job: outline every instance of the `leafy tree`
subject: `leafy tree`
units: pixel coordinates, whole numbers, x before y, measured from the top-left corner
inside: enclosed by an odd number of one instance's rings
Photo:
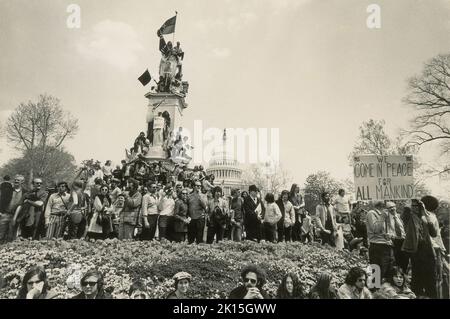
[[[418,196],[430,193],[425,185],[425,181],[429,176],[427,169],[422,164],[418,155],[418,147],[409,143],[404,142],[401,135],[393,138],[388,135],[385,130],[385,121],[382,120],[378,121],[371,119],[366,122],[363,122],[359,129],[360,131],[357,142],[349,156],[350,161],[350,165],[353,165],[353,157],[359,155],[376,155],[380,156],[393,155],[413,155],[414,165],[415,185],[414,185],[417,197]]]
[[[321,194],[326,191],[330,193],[330,197],[331,196],[337,195],[339,189],[344,188],[344,183],[340,182],[332,177],[329,172],[324,171],[320,171],[316,173],[309,175],[306,179],[304,188],[305,196],[305,206],[308,211],[313,214],[315,213],[315,207],[320,203],[321,199]]]
[[[46,162],[40,162],[33,160],[44,155],[40,154],[45,150],[40,147],[30,151],[25,151],[24,156],[20,158],[10,159],[0,170],[2,175],[8,174],[8,175],[13,176],[16,174],[21,174],[25,176],[25,178],[30,178],[30,167],[36,176],[41,177],[48,186],[51,182],[65,181],[70,182],[74,178],[76,171],[76,166],[74,156],[62,149],[53,147],[47,147],[45,151]]]

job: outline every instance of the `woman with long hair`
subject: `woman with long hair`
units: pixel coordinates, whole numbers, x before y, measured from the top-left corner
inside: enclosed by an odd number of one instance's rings
[[[102,185],[100,189],[100,193],[95,196],[94,201],[93,209],[93,213],[90,220],[88,230],[88,237],[92,239],[104,239],[109,234],[108,229],[111,223],[110,216],[109,217],[110,209],[112,204],[111,199],[109,195],[109,187],[106,185]]]
[[[41,267],[37,266],[33,266],[28,270],[24,276],[21,287],[18,294],[17,299],[56,299],[58,296],[58,294],[50,290],[50,288],[47,280],[47,276],[45,270]]]
[[[332,279],[332,275],[326,272],[321,272],[318,277],[316,284],[310,289],[308,297],[310,299],[337,299],[337,295],[335,290],[331,284]]]
[[[303,299],[303,292],[298,278],[296,274],[292,273],[289,273],[284,276],[280,285],[278,288],[276,298],[279,299]]]
[[[295,223],[292,228],[292,240],[295,241],[300,241],[301,239],[301,231],[302,221],[304,217],[300,208],[304,205],[302,196],[300,194],[300,188],[297,183],[293,183],[290,190],[289,195],[289,200],[293,206],[295,214]]]
[[[294,208],[292,204],[289,200],[289,193],[287,190],[283,190],[281,194],[276,202],[282,215],[281,219],[279,221],[277,226],[278,236],[278,242],[285,241],[287,242],[292,240],[292,228],[295,222],[295,213]]]
[[[378,293],[385,296],[389,299],[415,299],[416,297],[415,295],[408,287],[405,276],[400,267],[395,266],[388,270],[386,274],[385,281],[382,285],[380,290]]]

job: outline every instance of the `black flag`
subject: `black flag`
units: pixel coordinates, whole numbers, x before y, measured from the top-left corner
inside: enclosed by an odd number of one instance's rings
[[[175,31],[176,19],[177,15],[175,15],[175,16],[167,20],[161,27],[158,31],[158,36],[161,35],[174,33]]]
[[[151,80],[151,76],[148,70],[148,68],[138,79],[141,83],[144,86],[148,84]]]

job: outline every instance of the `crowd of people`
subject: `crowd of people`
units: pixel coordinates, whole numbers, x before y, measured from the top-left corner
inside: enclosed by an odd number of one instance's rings
[[[397,212],[397,204],[393,202],[374,202],[368,209],[360,203],[352,203],[341,188],[333,200],[328,192],[321,193],[321,200],[312,213],[307,211],[298,184],[293,184],[290,190],[283,190],[276,200],[273,193],[263,193],[253,184],[247,190],[232,189],[230,197],[224,196],[222,188],[216,184],[213,175],[207,175],[202,167],[195,167],[193,171],[176,165],[172,170],[165,168],[162,162],[150,164],[138,161],[130,163],[123,161],[121,166],[113,169],[109,160],[102,167],[99,163],[82,169],[70,186],[67,182],[59,182],[53,187],[45,187],[42,178],[34,178],[30,190],[26,190],[23,175],[16,175],[12,182],[8,175],[0,185],[0,242],[4,243],[20,237],[34,240],[55,238],[72,239],[103,239],[110,238],[144,240],[164,240],[193,243],[211,243],[226,240],[240,241],[245,240],[279,242],[299,241],[305,243],[317,241],[338,249],[347,249],[368,257],[370,264],[379,266],[381,278],[389,282],[400,273],[405,274],[411,271],[411,289],[416,295],[434,298],[448,298],[448,224],[440,225],[435,213],[439,205],[438,200],[430,195],[418,200],[413,200],[404,207],[401,214]]]
[[[285,273],[277,289],[275,296],[271,296],[264,288],[266,281],[266,274],[263,268],[253,264],[245,266],[241,273],[241,284],[228,293],[229,299],[289,299],[414,299],[418,298],[409,287],[409,276],[405,275],[399,268],[395,267],[390,270],[383,285],[377,290],[369,290],[368,283],[369,278],[366,270],[358,267],[351,268],[346,275],[345,282],[339,287],[335,287],[332,274],[328,272],[323,272],[318,275],[316,282],[306,293],[303,289],[302,285],[297,275],[293,272]],[[45,269],[38,266],[32,266],[24,276],[17,297],[19,299],[59,299],[63,297],[52,290],[48,282]],[[103,274],[94,268],[84,273],[80,280],[81,291],[70,299],[113,299],[112,295],[105,290],[105,279]],[[191,286],[194,277],[188,273],[183,271],[177,273],[173,276],[174,286],[172,291],[167,295],[165,299],[189,299]],[[143,280],[137,279],[131,285],[128,292],[128,299],[149,299],[150,288]]]

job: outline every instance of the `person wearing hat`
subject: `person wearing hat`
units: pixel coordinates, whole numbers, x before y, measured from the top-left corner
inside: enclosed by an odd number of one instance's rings
[[[68,186],[66,182],[59,182],[57,185],[57,193],[52,194],[49,198],[46,206],[45,213],[45,224],[47,229],[46,234],[47,239],[55,238],[62,238],[65,224],[64,219],[65,221],[66,214],[69,208],[70,195],[68,192]]]
[[[170,293],[167,297],[166,299],[188,299],[187,295],[192,278],[192,277],[189,273],[185,272],[177,272],[173,277],[175,290]]]
[[[243,206],[244,216],[244,224],[246,235],[246,239],[259,242],[261,239],[261,231],[262,211],[263,209],[261,200],[257,197],[258,189],[255,185],[249,185],[249,195],[245,198]]]
[[[170,239],[171,235],[172,217],[173,219],[175,205],[175,201],[172,195],[173,188],[167,185],[164,189],[165,194],[160,200],[158,205],[159,215],[158,227],[159,231],[159,236],[160,240],[164,238],[165,239]]]

